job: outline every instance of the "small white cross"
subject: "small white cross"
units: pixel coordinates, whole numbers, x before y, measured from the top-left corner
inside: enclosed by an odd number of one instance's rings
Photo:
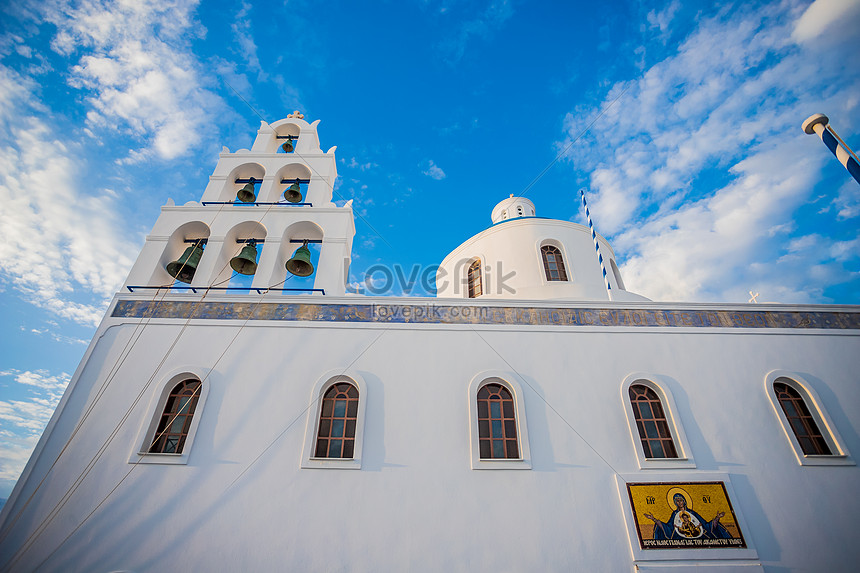
[[[755,293],[754,293],[751,291],[749,291],[749,293],[751,297],[748,302],[751,303],[757,303],[757,302],[756,298],[761,294],[757,292]]]
[[[295,111],[287,116],[289,118],[293,118],[304,119],[304,115],[297,110],[295,110]]]

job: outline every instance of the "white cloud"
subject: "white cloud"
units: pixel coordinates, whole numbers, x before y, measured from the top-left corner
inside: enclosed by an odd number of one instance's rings
[[[762,299],[789,302],[824,302],[823,288],[852,278],[841,265],[852,256],[845,249],[807,248],[802,236],[793,252],[784,235],[793,232],[792,216],[813,194],[823,163],[831,159],[798,127],[806,116],[820,108],[849,118],[858,98],[846,97],[860,89],[860,70],[847,68],[845,44],[827,60],[789,41],[793,24],[790,16],[801,11],[786,3],[703,20],[669,58],[651,65],[639,79],[615,83],[600,106],[604,108],[626,87],[628,91],[591,130],[589,141],[573,148],[577,164],[591,172],[591,213],[600,232],[611,235],[621,259],[627,287],[657,300],[747,300],[750,287],[762,292]],[[583,119],[597,113],[569,115],[565,124],[571,138],[581,130]],[[834,200],[846,219],[854,213],[851,190]],[[812,235],[808,240],[819,245],[824,239]]]
[[[239,46],[241,55],[244,62],[250,70],[256,72],[260,75],[259,80],[265,79],[265,75],[261,67],[257,51],[257,46],[254,40],[254,31],[252,22],[247,17],[251,11],[252,7],[248,2],[243,2],[240,9],[233,19],[231,29],[235,40]]]
[[[848,178],[839,189],[837,198],[833,202],[838,209],[837,218],[841,220],[855,218],[860,216],[860,187],[853,179]]]
[[[0,93],[0,120],[10,127],[9,143],[0,147],[0,202],[4,207],[0,212],[0,232],[4,238],[0,245],[0,269],[25,298],[54,314],[88,325],[96,325],[101,318],[109,298],[120,286],[133,260],[126,254],[135,252],[136,248],[110,214],[115,211],[116,199],[107,189],[95,195],[86,195],[78,188],[80,160],[47,124],[28,116],[24,101],[31,105],[35,99],[32,93],[20,90]],[[28,86],[28,81],[0,65],[0,77],[21,80],[19,86]]]
[[[432,178],[432,179],[439,180],[445,179],[446,175],[443,170],[436,165],[431,159],[426,162],[426,169],[422,171],[423,174]]]
[[[357,168],[362,171],[366,171],[374,167],[378,167],[378,164],[372,162],[360,163],[357,161],[355,157],[351,157],[348,163],[342,157],[341,162],[345,164],[346,167],[351,168]]]
[[[192,18],[198,2],[191,0],[123,2],[116,3],[97,0],[78,2],[63,1],[45,4],[44,17],[58,28],[51,46],[60,54],[78,58],[69,78],[71,86],[86,89],[86,99],[92,109],[86,114],[89,128],[118,129],[146,140],[145,153],[135,155],[141,160],[152,153],[165,160],[187,154],[200,140],[200,134],[223,105],[219,97],[205,87],[200,65],[189,49],[191,39],[206,32]]]
[[[672,2],[660,11],[654,10],[650,11],[647,15],[646,18],[651,28],[657,28],[664,36],[669,30],[669,26],[675,15],[681,7],[680,0],[673,0]]]
[[[792,38],[799,42],[804,42],[817,37],[839,22],[849,21],[860,12],[860,3],[856,0],[814,0],[796,22],[792,34]],[[853,33],[857,34],[857,30],[853,27]]]
[[[18,478],[55,409],[70,379],[66,372],[54,376],[45,370],[23,371],[14,369],[0,372],[0,377],[13,377],[16,383],[27,388],[27,399],[16,399],[0,400],[0,495],[7,495]]]

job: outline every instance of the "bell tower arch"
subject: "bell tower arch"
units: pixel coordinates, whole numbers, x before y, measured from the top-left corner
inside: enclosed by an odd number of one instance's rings
[[[136,292],[148,289],[171,288],[179,292],[207,288],[230,296],[262,292],[268,296],[308,293],[330,296],[344,295],[355,229],[351,202],[339,208],[331,201],[337,172],[334,146],[325,152],[321,151],[317,129],[320,120],[308,123],[300,112],[295,112],[272,124],[262,122],[251,148],[232,151],[224,147],[200,199],[177,207],[171,198],[165,205],[128,276],[123,288]],[[297,281],[299,288],[289,282],[293,277],[285,265],[298,250],[303,262],[290,268],[313,269],[309,280]],[[250,284],[245,287],[230,286],[237,268],[243,275],[254,274]],[[301,249],[307,239],[309,249]]]

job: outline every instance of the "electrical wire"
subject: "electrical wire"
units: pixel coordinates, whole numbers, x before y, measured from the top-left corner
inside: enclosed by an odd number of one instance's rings
[[[98,403],[128,357],[150,322],[158,305],[167,295],[172,285],[168,285],[158,288],[153,297],[154,302],[162,288],[167,289],[156,304],[151,305],[151,310],[149,316],[143,316],[144,320],[137,323],[134,330],[119,355],[120,357],[115,361],[102,384],[97,391],[95,397],[86,409],[83,415],[56,457],[34,490],[28,497],[23,506],[17,512],[12,521],[0,535],[0,543],[7,536],[59,461]],[[214,222],[224,207],[220,207],[209,224]],[[227,281],[222,281],[206,288],[207,289]],[[180,271],[185,267],[187,260],[180,267]],[[201,298],[206,296],[205,292]],[[233,277],[229,277],[227,282]]]
[[[303,410],[290,422],[286,426],[278,435],[273,438],[265,448],[250,462],[246,466],[227,487],[224,492],[228,490],[260,459],[271,447],[276,442],[312,407],[319,401],[320,397],[319,395],[309,403],[307,407]],[[391,327],[387,327],[361,352],[342,370],[340,376],[344,375],[360,357],[364,355]]]
[[[334,194],[335,194],[342,200],[346,201],[348,200],[334,188],[334,185],[320,175],[310,162],[305,159],[301,154],[294,150],[292,153],[304,161],[307,167],[315,173],[318,177],[324,181]],[[374,226],[358,212],[353,209],[353,213],[358,216],[360,220],[366,224],[379,238],[394,251],[397,251]],[[223,80],[237,96],[265,123],[271,127],[271,124],[225,79]]]
[[[105,443],[72,486],[58,504],[36,529],[16,553],[20,558],[29,548],[35,540],[50,524],[54,518],[77,489],[98,461],[129,415],[151,383],[155,375],[169,356],[179,339],[182,335],[200,304],[214,285],[210,285],[203,294],[192,310],[185,324],[158,365],[154,370],[152,375],[118,424]],[[106,390],[109,383],[130,354],[152,317],[150,313],[136,339],[133,337],[142,323],[138,322],[128,342],[134,341],[125,356],[119,361],[115,363],[115,369],[99,390],[95,399],[85,412],[84,416],[41,481],[17,515],[14,521],[3,535],[7,535],[11,528],[23,512],[69,445]],[[579,139],[622,97],[629,87],[628,85],[611,103],[596,116],[592,122],[573,139],[523,190],[519,196],[524,196],[542,177],[570,148]],[[55,553],[65,542],[72,535],[84,524],[125,480],[138,465],[139,460],[133,464],[131,469],[123,477],[83,520],[62,541],[37,567],[37,569]],[[319,400],[318,396],[292,421],[264,448],[228,486],[227,490],[240,479],[271,447],[285,432]],[[561,419],[584,441],[595,453],[608,466],[617,474],[618,473],[611,464],[600,455],[597,451],[545,398],[526,382],[529,386],[545,403]],[[299,152],[292,152],[298,157],[321,179],[329,186],[332,192],[338,195],[342,200],[346,200],[327,179],[323,178],[315,168]],[[231,89],[265,124],[270,125],[265,119],[236,89],[225,80],[224,81]],[[352,210],[357,216],[392,249],[395,249],[376,228],[360,214]],[[236,339],[252,316],[253,310],[240,327],[236,334],[216,361],[216,365],[221,359]],[[479,332],[473,330],[512,370],[517,371],[489,343]],[[375,338],[367,348],[363,351],[351,362],[350,366],[372,346],[385,333],[387,328]],[[262,219],[268,213],[272,206],[269,206],[257,222],[259,223]],[[13,554],[13,559],[6,565],[13,565],[17,560]],[[262,303],[262,296],[268,293],[264,293],[254,307]],[[162,301],[169,291],[166,291],[161,299]],[[157,305],[152,305],[153,314]],[[221,212],[220,207],[215,217]],[[231,280],[232,276],[225,281]],[[275,288],[272,286],[266,288]],[[520,376],[524,381],[526,379]],[[204,378],[208,378],[208,374]]]
[[[60,500],[26,540],[16,554],[29,548],[35,540],[47,527],[74,493],[93,468],[118,432],[121,427],[139,401],[142,396],[148,389],[153,380],[155,375],[159,370],[182,335],[199,306],[214,286],[227,282],[233,278],[234,274],[223,281],[208,286],[201,296],[200,300],[195,303],[195,306],[190,313],[188,318],[171,346],[132,404],[111,433],[106,441],[84,469],[82,472]],[[72,439],[95,406],[95,404],[104,392],[103,391],[97,397],[78,426],[48,470],[37,488],[30,496],[24,506],[18,513],[15,519],[16,522],[21,515],[51,471],[59,460],[61,455],[65,452]],[[256,222],[260,223],[274,205],[269,205],[268,207]],[[210,222],[210,226],[222,211],[223,206],[222,204]],[[227,267],[229,263],[229,259],[219,271],[216,276],[220,275]],[[133,349],[137,339],[122,360],[123,363]],[[111,378],[104,383],[102,387],[106,390],[107,383],[113,379]],[[278,285],[271,285],[266,290],[263,295],[267,294],[269,288],[273,288]],[[277,284],[284,284],[292,276]],[[235,254],[241,252],[242,247],[239,247]],[[119,367],[114,371],[114,376],[118,371]],[[179,269],[183,269],[187,261]],[[7,534],[11,529],[11,525],[7,530]],[[154,311],[157,305],[152,305]],[[16,560],[13,554],[13,561]]]
[[[89,519],[96,512],[130,475],[140,463],[143,458],[143,455],[133,462],[132,466],[119,481],[99,502],[84,518],[33,570],[37,570],[55,554],[75,532],[79,530]],[[263,293],[253,307],[249,312],[247,317],[239,327],[236,333],[215,361],[201,381],[201,389],[211,373],[226,354],[253,316],[255,310],[261,304],[267,293]],[[150,447],[165,433],[170,426],[169,422],[163,431],[155,436]],[[288,277],[287,279],[268,288],[272,288],[285,283],[292,277]],[[181,414],[181,408],[180,410],[171,421]],[[190,317],[184,326],[187,326],[191,319]],[[180,334],[176,339],[178,341]]]
[[[548,172],[561,157],[565,155],[570,148],[586,133],[587,133],[594,124],[611,108],[615,105],[631,86],[633,84],[628,84],[614,100],[607,106],[569,143],[557,155],[517,196],[522,197]]]
[[[544,403],[547,407],[561,419],[598,457],[607,466],[621,479],[626,482],[622,476],[578,430],[535,388],[499,351],[482,336],[478,330],[469,325],[470,329],[507,365],[509,369],[515,373]]]

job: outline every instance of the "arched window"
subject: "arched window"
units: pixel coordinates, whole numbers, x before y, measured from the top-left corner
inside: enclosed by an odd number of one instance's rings
[[[629,395],[634,414],[637,427],[644,453],[646,458],[677,458],[678,456],[660,398],[651,388],[641,384],[634,384],[629,387]]]
[[[518,445],[514,401],[508,389],[501,384],[485,384],[477,393],[477,400],[480,459],[516,459],[520,458]]]
[[[517,213],[519,217],[522,217],[523,215],[523,210],[522,206],[518,206],[517,209]]]
[[[199,398],[202,384],[199,380],[187,379],[176,385],[169,394],[150,446],[148,452],[155,453],[182,454]]]
[[[357,388],[351,384],[344,382],[334,384],[328,389],[323,397],[319,423],[314,458],[353,458],[354,451],[359,399],[359,393]]]
[[[787,384],[782,379],[778,379],[773,385],[773,389],[791,428],[802,450],[804,455],[831,455],[832,452],[803,398],[794,388]]]
[[[561,252],[558,248],[552,245],[541,246],[541,250],[547,281],[567,281],[567,278]]]
[[[468,298],[476,298],[482,294],[482,286],[481,263],[480,259],[476,259],[470,266],[468,270]]]

